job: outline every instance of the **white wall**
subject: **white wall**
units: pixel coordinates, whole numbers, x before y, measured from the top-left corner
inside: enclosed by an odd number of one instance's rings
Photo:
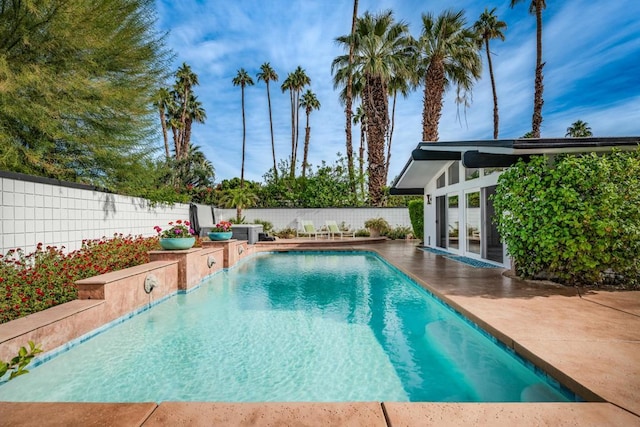
[[[153,226],[167,227],[170,221],[189,219],[189,208],[188,204],[162,205],[152,206],[148,200],[102,192],[88,186],[0,171],[0,254],[5,254],[9,249],[22,248],[27,253],[33,252],[39,242],[49,246],[64,247],[67,252],[80,249],[83,239],[97,239],[104,236],[111,237],[117,233],[148,236],[156,235]],[[382,216],[393,226],[411,226],[407,208],[345,208],[341,209],[251,209],[243,211],[248,223],[257,218],[270,221],[276,230],[288,227],[296,228],[298,219],[312,220],[318,228],[324,224],[325,220],[335,220],[339,224],[343,221],[353,229],[364,229],[364,220]],[[216,209],[216,220],[234,218],[236,209]]]
[[[246,222],[250,223],[256,219],[266,220],[272,223],[276,231],[289,227],[297,229],[299,220],[312,220],[317,229],[325,224],[325,220],[335,220],[339,225],[343,222],[353,230],[363,229],[365,221],[372,218],[382,217],[386,219],[392,227],[403,226],[411,227],[408,208],[311,208],[245,209],[242,214],[245,218]],[[236,209],[215,209],[216,221],[236,218]]]
[[[80,248],[83,239],[93,239],[112,236],[117,233],[150,236],[155,235],[154,226],[167,227],[168,222],[180,219],[189,220],[189,206],[184,204],[152,207],[147,200],[97,191],[88,186],[64,183],[18,174],[2,173],[0,179],[0,201],[1,205],[0,218],[0,253],[5,254],[9,249],[22,248],[28,253],[33,252],[39,242],[49,246],[64,247],[66,252]]]

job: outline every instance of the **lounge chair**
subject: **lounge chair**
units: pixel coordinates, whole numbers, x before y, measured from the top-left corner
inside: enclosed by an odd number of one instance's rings
[[[191,203],[189,208],[191,227],[199,237],[203,237],[214,228],[216,223],[213,206]]]
[[[346,237],[355,237],[355,230],[343,230],[338,226],[336,221],[328,220],[325,223],[328,230],[331,238],[334,238],[337,234],[341,238]]]
[[[306,220],[300,220],[300,224],[303,228],[297,230],[297,237],[308,235],[309,236],[313,235],[316,240],[318,236],[322,236],[324,235],[329,236],[329,232],[325,231],[317,230],[314,225],[312,221]]]

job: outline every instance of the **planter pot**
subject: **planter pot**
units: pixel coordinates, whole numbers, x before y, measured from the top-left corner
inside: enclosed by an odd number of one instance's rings
[[[233,234],[232,230],[227,232],[209,232],[208,235],[209,239],[213,241],[222,241],[231,239],[231,238]]]
[[[375,238],[380,237],[380,230],[372,228],[369,229],[370,235],[370,237]]]
[[[159,241],[162,248],[166,250],[183,250],[188,249],[194,246],[195,242],[195,237],[186,237],[182,238],[161,238]]]

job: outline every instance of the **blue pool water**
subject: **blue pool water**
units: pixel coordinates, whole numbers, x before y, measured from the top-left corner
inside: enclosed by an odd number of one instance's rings
[[[409,401],[567,401],[567,396],[507,351],[376,256],[358,253],[304,254],[261,254],[204,281],[195,292],[177,295],[32,369],[30,373],[0,386],[0,401],[80,401],[117,402],[150,401]]]

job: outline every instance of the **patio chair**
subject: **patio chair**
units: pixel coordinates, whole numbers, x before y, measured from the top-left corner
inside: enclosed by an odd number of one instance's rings
[[[325,223],[327,228],[329,232],[330,237],[333,238],[337,235],[341,238],[345,237],[355,237],[355,230],[343,230],[338,226],[336,221],[331,220],[327,220]]]
[[[300,224],[303,228],[297,230],[297,237],[308,235],[309,236],[313,235],[315,240],[319,236],[325,235],[329,238],[329,232],[325,231],[317,230],[314,225],[312,221],[308,220],[300,220]]]

